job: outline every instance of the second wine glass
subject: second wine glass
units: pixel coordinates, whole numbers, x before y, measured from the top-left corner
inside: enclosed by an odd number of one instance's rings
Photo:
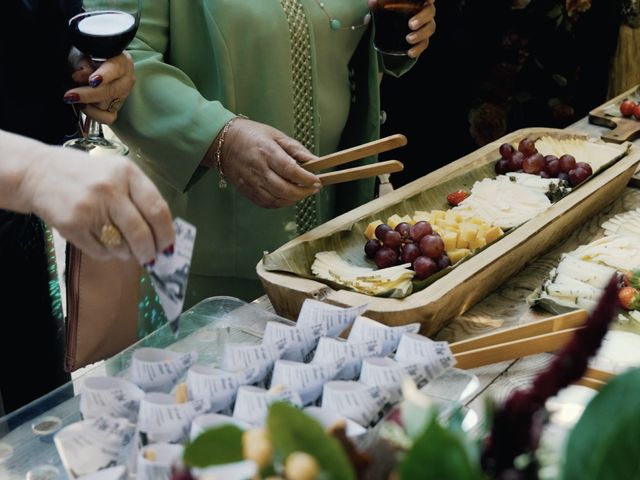
[[[69,26],[73,45],[92,60],[96,66],[110,58],[120,55],[135,36],[139,24],[141,5],[141,0],[85,0],[83,12],[70,19]],[[128,149],[124,144],[104,137],[102,124],[90,118],[88,129],[82,138],[76,138],[66,142],[64,146],[80,149],[95,155],[105,153],[127,155]]]

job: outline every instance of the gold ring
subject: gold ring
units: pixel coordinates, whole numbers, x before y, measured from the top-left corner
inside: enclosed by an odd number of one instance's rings
[[[122,242],[122,235],[118,228],[111,224],[106,224],[102,226],[100,237],[100,240],[104,246],[109,247],[115,247],[119,246]]]
[[[120,98],[116,97],[111,101],[106,110],[111,113],[115,113],[116,112],[120,109],[122,101]]]

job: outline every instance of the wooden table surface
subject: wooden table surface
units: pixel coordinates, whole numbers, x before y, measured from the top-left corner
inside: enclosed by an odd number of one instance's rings
[[[627,188],[621,198],[617,199],[597,216],[586,222],[580,230],[574,232],[565,240],[557,245],[543,256],[533,260],[521,272],[510,279],[495,291],[462,315],[455,318],[435,336],[436,340],[456,341],[551,316],[549,313],[531,310],[526,302],[526,298],[538,287],[557,263],[561,253],[573,250],[582,244],[590,242],[605,217],[629,208],[629,202],[640,207],[640,190],[633,188]],[[472,398],[467,402],[467,406],[474,410],[482,421],[485,401],[490,397],[498,402],[503,401],[514,390],[528,386],[537,372],[546,366],[552,358],[552,354],[542,354],[495,364],[471,370],[480,379],[480,388]],[[588,119],[585,118],[566,128],[592,134],[597,138],[608,129],[589,124]],[[274,311],[266,294],[254,302],[262,307]],[[636,176],[640,181],[640,169]]]

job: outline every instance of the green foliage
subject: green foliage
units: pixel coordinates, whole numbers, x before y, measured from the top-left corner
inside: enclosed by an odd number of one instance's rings
[[[440,425],[437,418],[433,417],[431,422],[420,437],[416,440],[411,450],[407,453],[400,466],[401,480],[479,480],[483,478],[480,469],[477,455],[468,442],[460,426],[461,416],[453,416],[451,422],[451,428],[447,429]]]
[[[562,477],[563,480],[605,480],[636,479],[640,478],[640,369],[633,369],[613,379],[590,403],[569,436]]]
[[[191,443],[186,446],[183,456],[183,461],[187,466],[203,468],[209,466],[235,462],[244,460],[242,449],[242,430],[235,426],[231,425],[225,425],[220,427],[214,428],[207,430],[201,434]]]
[[[314,457],[328,480],[355,480],[355,475],[352,467],[343,449],[336,439],[329,436],[318,422],[295,407],[283,402],[278,402],[270,406],[267,424],[274,447],[279,456],[284,460],[292,452],[306,452]]]

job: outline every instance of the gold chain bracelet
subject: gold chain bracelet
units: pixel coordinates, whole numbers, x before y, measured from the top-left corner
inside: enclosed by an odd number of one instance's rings
[[[239,113],[237,116],[229,120],[224,126],[220,135],[218,143],[216,147],[215,156],[215,162],[219,177],[219,182],[218,184],[219,188],[226,188],[228,184],[227,185],[226,177],[222,168],[221,153],[222,148],[225,141],[226,134],[236,119],[237,120],[239,118],[248,119],[248,117]]]

